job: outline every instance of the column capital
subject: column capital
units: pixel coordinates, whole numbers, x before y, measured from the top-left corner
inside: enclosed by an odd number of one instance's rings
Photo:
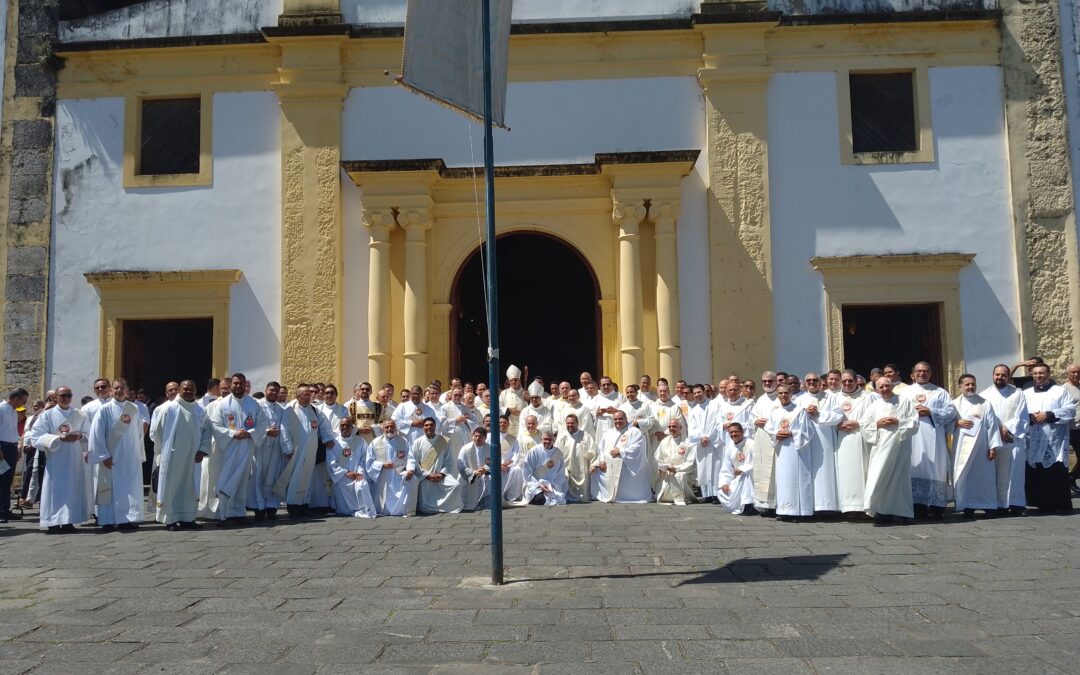
[[[412,208],[414,209],[402,210],[398,213],[397,220],[398,224],[404,229],[408,240],[423,240],[426,236],[426,232],[432,228],[433,224],[433,215],[431,210],[427,208]]]
[[[396,225],[394,214],[392,209],[388,208],[365,208],[362,213],[361,217],[363,224],[371,230],[374,238],[380,239],[387,236]]]
[[[680,213],[680,202],[677,200],[667,200],[659,201],[655,200],[650,203],[648,214],[650,219],[655,225],[657,234],[666,233],[675,233],[676,223]]]
[[[614,223],[628,230],[632,228],[636,231],[637,226],[644,220],[647,214],[647,210],[645,206],[644,199],[621,199],[617,197],[613,197],[613,209],[612,216]]]

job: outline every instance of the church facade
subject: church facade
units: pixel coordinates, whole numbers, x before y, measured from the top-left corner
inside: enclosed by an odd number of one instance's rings
[[[993,365],[1038,352],[1058,369],[1075,358],[1080,336],[1080,276],[1066,100],[1069,84],[1055,3],[1025,14],[1017,1],[985,2],[810,3],[680,0],[516,0],[507,106],[509,130],[495,133],[498,202],[503,358],[552,379],[591,369],[628,384],[644,374],[701,381],[774,367],[800,370],[930,359],[944,384],[969,370],[986,379]],[[155,350],[180,350],[197,373],[244,371],[252,380],[419,383],[483,369],[482,290],[477,263],[483,214],[482,131],[466,119],[397,88],[389,75],[400,69],[405,0],[237,0],[223,10],[208,0],[150,0],[96,12],[94,3],[70,3],[51,17],[32,2],[9,1],[3,118],[5,160],[0,179],[7,206],[4,358],[7,385],[84,385],[100,374],[157,383]],[[50,52],[35,61],[26,52],[44,36]]]

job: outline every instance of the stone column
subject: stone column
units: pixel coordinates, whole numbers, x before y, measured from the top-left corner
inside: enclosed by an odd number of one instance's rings
[[[282,110],[282,325],[281,380],[293,387],[297,381],[341,381],[342,325],[341,294],[343,271],[340,193],[340,155],[343,101],[347,90],[341,70],[342,49],[348,38],[343,35],[269,38],[282,49],[280,80],[275,86]]]
[[[744,23],[700,25],[705,44],[705,67],[697,72],[705,96],[708,127],[710,179],[708,209],[712,366],[714,382],[727,372],[753,373],[773,366],[774,359],[774,338],[768,181],[767,124],[767,88],[772,69],[768,65],[765,35],[775,22]],[[740,316],[740,330],[733,332],[724,326],[725,317]],[[754,312],[745,312],[745,307],[754,307]]]
[[[679,203],[671,201],[652,201],[648,215],[654,224],[656,283],[656,311],[658,335],[659,369],[658,376],[667,378],[671,382],[676,382],[681,376],[680,329],[676,224],[679,213]]]
[[[390,209],[364,210],[363,221],[370,231],[369,254],[368,324],[369,365],[368,379],[377,388],[389,379],[391,371],[391,301],[390,297],[391,289],[390,230],[397,225]]]
[[[418,209],[399,214],[399,223],[406,232],[405,252],[404,333],[405,380],[402,386],[425,385],[428,379],[428,323],[427,234],[432,225],[431,211],[427,209]]]
[[[1040,355],[1050,364],[1053,374],[1060,375],[1068,364],[1076,360],[1080,346],[1080,261],[1070,156],[1058,4],[1047,0],[1002,0],[1001,5],[1002,53],[1017,271],[1019,290],[1020,356]]]
[[[619,228],[619,294],[618,301],[621,365],[621,383],[636,382],[644,372],[644,340],[642,322],[642,291],[640,257],[640,224],[646,215],[644,200],[613,194],[613,220]]]
[[[27,0],[8,0],[8,30],[4,44],[6,69],[3,75],[3,128],[0,138],[0,209],[7,217],[0,226],[0,299],[4,324],[0,339],[3,367],[0,371],[1,390],[24,386],[33,394],[43,392],[47,384],[46,354],[53,191],[54,133],[56,98],[56,71],[51,54],[58,39],[58,22],[55,3]]]

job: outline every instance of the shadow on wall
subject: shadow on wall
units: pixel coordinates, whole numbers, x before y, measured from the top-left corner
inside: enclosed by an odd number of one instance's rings
[[[272,323],[245,275],[232,287],[229,332],[229,371],[233,371],[266,373],[269,379],[278,379],[280,366],[281,341],[277,326]],[[266,382],[255,382],[261,387]]]

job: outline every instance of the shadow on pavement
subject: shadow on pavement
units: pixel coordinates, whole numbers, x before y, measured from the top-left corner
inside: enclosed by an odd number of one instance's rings
[[[767,558],[740,558],[714,570],[702,573],[683,571],[665,571],[584,575],[573,575],[539,578],[524,578],[508,580],[507,585],[526,582],[559,581],[590,579],[631,579],[653,577],[692,577],[678,582],[675,587],[703,584],[742,583],[764,581],[791,580],[811,581],[819,579],[827,573],[841,564],[848,554],[847,553]]]

